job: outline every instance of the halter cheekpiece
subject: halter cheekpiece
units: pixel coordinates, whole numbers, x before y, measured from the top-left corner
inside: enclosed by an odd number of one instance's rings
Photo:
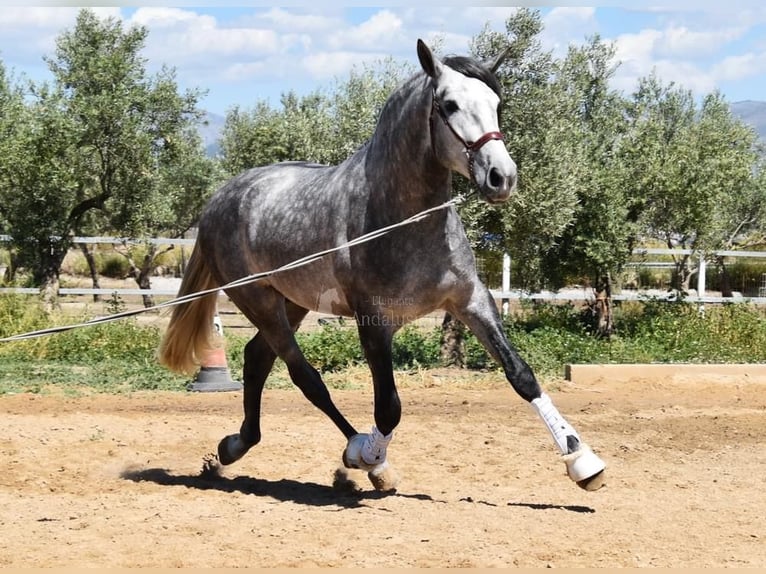
[[[464,152],[468,160],[468,166],[470,178],[472,182],[476,183],[474,172],[474,158],[475,154],[483,145],[492,140],[498,140],[503,141],[505,136],[499,131],[493,131],[485,133],[477,141],[466,141],[452,126],[449,122],[445,113],[440,104],[436,95],[436,90],[434,86],[432,89],[432,111],[429,119],[431,131],[433,130],[433,112],[436,112],[455,137],[464,147]]]

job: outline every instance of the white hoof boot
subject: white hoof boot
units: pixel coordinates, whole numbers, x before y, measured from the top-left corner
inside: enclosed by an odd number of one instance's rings
[[[578,450],[562,457],[566,465],[568,476],[582,488],[589,491],[596,490],[604,485],[604,472],[606,465],[586,444],[581,443]]]
[[[350,438],[344,451],[342,456],[343,464],[347,468],[359,469],[369,471],[374,468],[377,464],[369,464],[364,461],[362,457],[362,448],[368,439],[368,435],[364,433],[358,433]]]
[[[374,425],[370,434],[359,433],[351,437],[343,454],[343,462],[346,467],[370,471],[376,467],[383,464],[386,460],[387,447],[390,442],[392,437],[392,433],[386,436],[381,433]]]

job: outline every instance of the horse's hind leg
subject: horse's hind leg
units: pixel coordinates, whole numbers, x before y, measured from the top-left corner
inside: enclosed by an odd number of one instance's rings
[[[401,419],[401,404],[395,384],[392,365],[392,330],[381,326],[365,324],[361,317],[370,316],[360,314],[357,318],[360,341],[372,374],[374,389],[374,414],[375,424],[370,433],[352,436],[342,457],[345,467],[367,470],[369,479],[377,490],[392,491],[397,487],[398,476],[389,465],[387,459],[387,448],[394,431]]]
[[[220,442],[218,449],[218,456],[221,464],[228,465],[239,459],[251,448],[259,443],[261,439],[260,418],[262,393],[268,376],[272,369],[277,356],[268,344],[260,331],[247,344],[244,351],[244,362],[243,375],[244,387],[243,398],[244,418],[239,434],[229,435]],[[297,330],[308,311],[286,300],[285,305],[286,315],[293,331]]]
[[[260,438],[260,399],[266,377],[277,355],[285,362],[292,380],[312,403],[329,417],[347,438],[357,434],[354,428],[338,410],[332,401],[328,390],[317,371],[307,362],[295,339],[294,330],[306,314],[306,310],[292,304],[270,287],[247,290],[233,290],[229,295],[235,303],[259,329],[257,337],[249,343],[246,359],[253,366],[251,378],[245,375],[245,418],[240,433],[225,437],[219,445],[219,459],[225,465],[240,459]],[[261,360],[264,366],[258,365]]]

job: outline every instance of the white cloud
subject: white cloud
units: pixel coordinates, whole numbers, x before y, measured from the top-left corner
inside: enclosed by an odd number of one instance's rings
[[[666,82],[673,82],[678,86],[688,90],[697,95],[708,93],[714,90],[716,86],[715,78],[710,73],[710,72],[691,62],[680,60],[660,60],[656,62],[654,67],[659,78]]]
[[[307,73],[316,79],[325,80],[344,75],[349,71],[356,66],[360,66],[366,63],[372,63],[385,57],[386,53],[369,53],[361,55],[359,53],[350,51],[326,51],[308,54],[301,59],[301,68]]]
[[[743,80],[766,74],[766,52],[754,53],[756,52],[748,52],[744,54],[727,57],[713,67],[712,71],[712,75],[720,81],[734,81]]]
[[[272,8],[265,13],[246,19],[259,22],[269,26],[276,30],[304,33],[315,33],[326,32],[332,30],[337,30],[345,25],[344,21],[338,17],[319,14],[295,12],[286,10],[282,8]]]
[[[209,28],[211,29],[216,27],[216,19],[208,15],[201,15],[189,10],[174,8],[152,7],[141,7],[135,12],[131,18],[131,22],[137,24],[148,27],[156,33],[163,33],[167,29],[187,27],[202,28]]]
[[[36,30],[53,30],[58,31],[62,28],[73,25],[81,8],[69,7],[35,7],[3,6],[0,12],[0,28],[4,31],[19,31],[23,28],[32,28]],[[120,17],[120,8],[93,8],[91,9],[98,17]]]
[[[743,38],[748,31],[743,27],[724,26],[717,29],[704,25],[696,29],[675,24],[670,24],[663,29],[646,28],[637,33],[620,35],[615,39],[616,52],[615,59],[621,62],[614,82],[617,88],[629,93],[634,89],[639,78],[646,76],[654,71],[663,82],[671,82],[690,90],[697,95],[709,93],[719,87],[721,83],[755,77],[766,72],[766,56],[753,53],[723,57],[727,45]]]
[[[598,29],[594,7],[581,7],[577,8],[567,7],[556,7],[545,16],[543,22],[544,28],[541,34],[541,40],[545,48],[553,51],[556,56],[561,57],[565,55],[570,44],[582,44],[587,37],[596,33]]]
[[[146,7],[138,9],[131,18],[131,22],[145,26],[150,30],[145,51],[147,58],[154,63],[168,62],[175,66],[194,67],[197,63],[204,68],[214,62],[221,62],[221,58],[246,58],[250,60],[263,56],[276,53],[285,46],[277,32],[266,27],[223,27],[214,17],[186,9]],[[295,36],[288,36],[287,40],[296,40]],[[226,61],[220,69],[226,69]]]
[[[391,45],[392,53],[397,57],[411,60],[415,60],[415,42],[418,37],[431,44],[437,44],[440,54],[464,54],[469,50],[471,38],[483,30],[485,24],[490,23],[492,29],[503,30],[506,19],[516,12],[519,8],[505,7],[476,7],[415,6],[400,8],[390,8],[402,19],[401,39],[398,45]]]
[[[237,63],[231,64],[225,67],[222,73],[222,78],[227,81],[232,82],[240,82],[262,74],[267,71],[267,63],[264,61],[257,61],[259,62]]]
[[[654,48],[655,44],[659,41],[662,35],[660,31],[652,29],[645,29],[638,33],[634,34],[624,34],[617,37],[615,41],[615,58],[631,70],[638,71],[644,70],[652,65]]]
[[[42,66],[42,55],[52,56],[55,50],[55,40],[63,32],[74,27],[80,9],[72,7],[35,7],[3,6],[0,10],[0,36],[3,40],[0,44],[0,57],[5,59],[10,52],[13,56],[13,64],[25,66]],[[112,17],[120,18],[120,8],[92,8],[93,12],[101,18]]]
[[[489,23],[491,29],[504,33],[506,20],[519,9],[512,7],[423,6],[413,4],[409,6],[392,6],[368,11],[365,21],[350,22],[348,8],[315,6],[282,8],[274,7],[216,11],[212,8],[158,7],[123,8],[127,24],[142,24],[150,30],[144,54],[153,70],[164,63],[176,68],[180,82],[209,89],[221,100],[237,98],[232,89],[259,92],[279,86],[300,91],[324,86],[330,78],[345,76],[354,66],[389,57],[416,64],[415,44],[417,37],[437,46],[441,54],[466,54],[471,40]],[[691,1],[686,7],[673,0],[663,10],[629,7],[624,8],[625,24],[593,7],[556,7],[543,11],[542,46],[562,57],[571,43],[579,44],[602,27],[630,33],[600,35],[615,44],[617,60],[621,61],[614,85],[630,93],[637,79],[656,69],[662,79],[704,92],[728,82],[728,86],[748,84],[737,96],[760,99],[754,85],[762,85],[766,71],[766,35],[753,27],[766,24],[766,5],[756,1],[747,6],[714,4],[709,0],[704,10]],[[0,56],[7,67],[44,72],[43,55],[53,55],[55,37],[74,24],[79,8],[27,8],[6,6],[0,9]],[[638,12],[647,24],[643,30],[630,25],[631,16]],[[122,10],[115,8],[94,9],[99,16],[120,16]]]
[[[721,52],[722,45],[733,41],[739,38],[745,33],[745,29],[741,27],[730,27],[714,30],[692,30],[685,26],[672,26],[663,31],[656,44],[656,52],[659,56],[696,59]]]
[[[329,48],[337,50],[345,49],[364,50],[383,50],[392,45],[401,45],[403,23],[402,19],[389,10],[383,10],[374,14],[367,20],[356,26],[336,31],[329,39]]]

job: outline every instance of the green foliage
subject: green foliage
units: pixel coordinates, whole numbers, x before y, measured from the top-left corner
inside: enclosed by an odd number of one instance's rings
[[[405,325],[394,337],[392,348],[392,359],[395,368],[412,368],[433,366],[439,363],[441,329],[435,328],[429,331],[423,331],[412,325]]]
[[[35,393],[55,391],[70,393],[89,393],[93,392],[112,393],[124,393],[142,390],[154,390],[181,391],[185,389],[186,379],[173,374],[153,363],[112,358],[103,362],[78,365],[68,360],[62,361],[35,360],[31,365],[28,360],[3,360],[0,364],[0,394],[8,393],[27,392]]]
[[[716,362],[766,362],[766,318],[762,310],[747,304],[729,304],[707,307],[702,313],[694,303],[649,300],[642,302],[624,302],[615,311],[620,328],[610,340],[604,340],[591,333],[582,308],[572,305],[531,303],[503,323],[509,339],[540,378],[560,378],[567,363]],[[0,344],[0,392],[41,392],[51,387],[74,392],[124,392],[146,389],[184,390],[189,378],[173,375],[158,365],[155,356],[161,335],[158,329],[128,319],[19,342]],[[364,362],[356,328],[352,325],[331,323],[313,332],[298,332],[298,340],[308,360],[321,372],[341,371]],[[395,369],[428,368],[440,366],[440,329],[421,329],[409,324],[394,337],[393,360]],[[0,299],[0,337],[52,326],[50,317],[44,314],[34,298],[3,295]],[[499,368],[469,331],[464,340],[466,364],[469,369],[494,369]],[[227,333],[227,355],[230,369],[236,378],[242,372],[243,352],[247,337]],[[279,384],[289,384],[281,362],[277,364],[273,378]],[[110,311],[118,311],[123,307],[118,299],[110,304]],[[52,322],[64,323],[63,317]]]
[[[634,307],[623,314],[620,320],[621,329],[620,337],[623,346],[629,345],[655,362],[763,362],[766,358],[766,321],[761,310],[745,304],[728,304],[706,307],[703,314],[696,305],[682,301],[671,303],[660,301],[647,301],[638,310]]]
[[[113,278],[124,279],[128,274],[130,270],[130,265],[127,259],[121,255],[116,253],[100,253],[96,255],[97,268],[102,275]]]
[[[139,325],[135,320],[129,319],[67,331],[51,337],[39,355],[39,359],[53,361],[68,361],[80,364],[95,364],[107,357],[112,357],[122,361],[135,361],[140,362],[152,357],[159,345],[161,335],[158,329]]]
[[[744,259],[740,259],[726,265],[726,271],[730,285],[733,290],[741,292],[746,296],[759,296],[759,289],[762,284],[763,276],[766,275],[766,262],[756,261]],[[722,274],[720,270],[713,266],[707,267],[707,286],[712,290],[721,290]]]
[[[41,308],[36,303],[36,297],[31,297],[27,295],[15,294],[0,294],[0,337],[6,337],[20,333],[37,330],[46,326],[47,319]]]
[[[249,110],[238,106],[228,112],[221,140],[222,166],[231,176],[254,166],[289,160],[300,160],[328,164],[338,164],[358,149],[373,133],[380,111],[391,92],[410,68],[386,58],[375,65],[352,70],[347,79],[337,80],[330,94],[319,90],[302,97],[290,92],[282,95],[279,108],[274,108],[265,101],[258,101]]]
[[[329,323],[322,326],[320,330],[308,333],[298,333],[297,337],[306,358],[321,372],[333,371],[364,363],[364,354],[359,343],[356,327]],[[395,335],[392,346],[392,360],[395,368],[412,368],[433,366],[438,363],[440,350],[440,332],[437,328],[430,331],[422,331],[411,325],[407,325]]]
[[[507,19],[504,33],[486,28],[473,38],[472,53],[486,60],[510,45],[510,56],[497,74],[503,86],[502,128],[519,172],[518,192],[502,210],[471,202],[460,207],[473,247],[508,251],[514,256],[514,284],[523,288],[558,287],[573,282],[590,284],[598,290],[607,289],[619,276],[634,244],[658,238],[662,245],[688,247],[702,251],[754,245],[766,237],[766,169],[754,130],[735,118],[719,92],[710,93],[697,103],[688,90],[672,84],[663,85],[654,74],[640,79],[636,92],[627,98],[608,86],[616,68],[613,46],[594,36],[559,59],[541,47],[542,19],[538,11],[523,8]],[[677,260],[676,289],[687,288],[697,258],[684,257]],[[466,189],[465,181],[459,180],[458,187]]]
[[[308,361],[321,372],[337,370],[348,366],[363,363],[364,355],[358,340],[356,329],[332,323],[325,323],[318,331],[311,333],[297,333],[297,339]]]

